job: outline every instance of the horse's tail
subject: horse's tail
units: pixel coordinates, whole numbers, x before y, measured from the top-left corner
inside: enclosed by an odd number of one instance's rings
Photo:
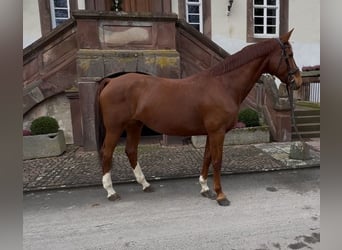
[[[111,79],[109,78],[104,78],[97,82],[99,83],[98,84],[95,99],[95,128],[96,138],[97,150],[100,157],[101,155],[101,150],[104,140],[106,132],[105,127],[103,123],[103,119],[100,104],[100,94],[104,88]]]

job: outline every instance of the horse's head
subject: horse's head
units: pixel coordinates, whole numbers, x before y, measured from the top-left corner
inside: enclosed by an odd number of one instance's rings
[[[293,29],[287,33],[276,39],[279,45],[279,50],[275,49],[271,57],[269,62],[270,72],[271,73],[278,77],[281,81],[285,83],[293,89],[299,89],[302,83],[302,79],[301,77],[299,68],[298,68],[294,59],[292,48],[290,44],[289,39],[293,31]]]

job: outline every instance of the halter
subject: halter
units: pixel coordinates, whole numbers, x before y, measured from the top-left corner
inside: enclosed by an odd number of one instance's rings
[[[296,64],[295,67],[296,68],[291,69],[289,61],[289,55],[287,55],[286,50],[288,48],[290,48],[289,44],[285,44],[278,38],[276,39],[280,45],[282,50],[281,54],[281,58],[279,59],[279,63],[277,68],[277,72],[278,72],[282,61],[284,59],[287,66],[288,75],[286,85],[291,87],[291,90],[294,90],[295,84],[295,82],[293,76],[295,74],[299,71],[299,69]]]
[[[285,60],[287,67],[288,74],[287,78],[286,87],[288,93],[291,110],[291,117],[293,125],[294,125],[295,131],[301,141],[303,141],[303,140],[297,128],[294,113],[294,103],[293,92],[295,88],[295,80],[293,76],[295,74],[299,71],[299,68],[295,64],[295,68],[291,69],[289,61],[289,57],[286,52],[286,48],[290,48],[289,44],[285,44],[278,38],[276,39],[280,45],[282,50],[281,55],[277,69],[277,73],[279,70],[280,66],[283,59],[285,59]]]

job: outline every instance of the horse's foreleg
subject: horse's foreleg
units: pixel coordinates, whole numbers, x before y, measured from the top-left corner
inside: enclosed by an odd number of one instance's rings
[[[214,189],[217,195],[216,199],[220,206],[228,206],[230,203],[228,199],[226,197],[222,190],[221,183],[221,176],[222,157],[223,147],[224,135],[225,135],[224,131],[220,132],[213,133],[209,135],[210,137],[209,141],[210,145],[210,151],[214,173]]]
[[[211,157],[209,143],[209,136],[207,136],[204,156],[202,168],[200,177],[199,178],[199,182],[201,186],[201,195],[208,198],[213,199],[217,198],[216,197],[216,196],[209,188],[207,184],[207,181],[209,168],[211,161]]]
[[[153,190],[150,184],[146,180],[139,163],[137,159],[138,147],[138,146],[140,139],[141,132],[143,125],[141,122],[137,121],[133,121],[127,126],[126,131],[127,135],[126,142],[126,146],[125,151],[128,158],[137,182],[142,185],[143,191],[148,192],[154,191]]]
[[[107,196],[108,200],[114,201],[115,200],[120,199],[120,197],[115,191],[113,188],[112,183],[111,174],[112,156],[116,145],[118,140],[119,140],[120,134],[118,135],[107,133],[102,148],[102,153],[101,151],[102,159],[102,166],[103,174],[102,181],[104,189],[107,191]]]

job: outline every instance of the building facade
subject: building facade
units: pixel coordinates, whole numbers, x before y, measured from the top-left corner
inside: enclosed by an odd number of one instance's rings
[[[237,0],[233,1],[225,0],[170,0],[171,11],[195,26],[198,26],[198,29],[231,54],[236,52],[248,44],[269,37],[277,36],[293,28],[295,29],[291,40],[296,58],[299,67],[318,65],[320,64],[320,0]],[[79,0],[25,0],[23,3],[23,46],[24,48],[52,30],[56,24],[56,17],[50,13],[54,13],[53,9],[57,10],[64,18],[70,16],[71,11],[77,9],[86,9],[95,1]],[[261,31],[263,24],[267,25],[267,21],[274,30],[270,30],[271,33],[267,33],[267,27],[265,27],[265,32]],[[110,7],[112,1],[108,1],[107,6],[103,5],[98,7],[105,9]],[[259,33],[254,34],[254,30],[259,28]],[[139,1],[128,1],[131,2],[145,2],[141,0]],[[57,17],[57,23],[62,19]],[[58,5],[63,6],[58,10]],[[231,8],[228,15],[228,7]],[[101,1],[97,1],[99,6]],[[143,10],[147,11],[146,6]]]
[[[320,65],[320,1],[316,0],[189,0],[123,0],[119,1],[103,0],[24,0],[23,5],[23,45],[24,51],[33,51],[37,42],[48,37],[57,30],[60,25],[68,21],[73,15],[73,11],[81,10],[138,12],[142,13],[151,12],[158,14],[172,15],[173,12],[180,18],[185,20],[197,30],[203,34],[230,54],[234,53],[251,43],[278,36],[293,28],[295,29],[291,39],[296,61],[299,67]],[[24,128],[27,128],[34,118],[43,115],[51,115],[57,118],[61,127],[65,131],[67,143],[74,143],[74,135],[72,121],[73,112],[70,108],[70,101],[62,91],[55,95],[49,94],[47,98],[40,93],[35,93],[35,88],[28,85],[41,84],[36,81],[32,82],[24,80],[24,92],[31,91],[30,97],[42,100],[29,109],[24,111]],[[72,69],[77,65],[70,59],[69,65],[64,66],[71,68],[67,72],[71,77],[57,72],[54,76],[48,78],[49,71],[55,66],[50,66],[40,72],[46,79],[49,90],[53,91],[54,86],[64,81],[75,81],[67,86],[75,85],[77,81],[77,76],[71,76],[77,71]],[[42,52],[43,64],[52,62],[61,58],[54,58],[46,46],[46,53]],[[77,44],[71,38],[67,45],[74,48],[69,54],[76,55]],[[70,23],[70,35],[77,31]],[[61,51],[66,48],[56,46],[56,51]],[[34,71],[28,68],[27,72]],[[28,64],[31,59],[27,59]],[[35,66],[26,66],[30,68]]]

